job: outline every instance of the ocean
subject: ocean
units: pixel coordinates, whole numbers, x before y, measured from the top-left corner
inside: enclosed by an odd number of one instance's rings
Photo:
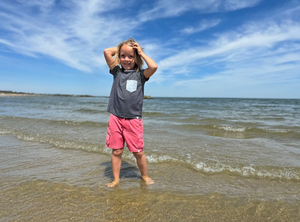
[[[147,186],[141,180],[134,156],[126,149],[123,154],[120,185],[115,188],[106,188],[105,184],[112,180],[110,160],[111,150],[105,147],[106,132],[109,115],[106,110],[108,101],[107,97],[22,96],[21,96],[0,96],[0,103],[0,221],[299,221],[300,214],[300,99],[251,99],[229,98],[156,98],[144,100],[143,112],[145,152],[148,163],[148,174],[155,181],[155,185]]]

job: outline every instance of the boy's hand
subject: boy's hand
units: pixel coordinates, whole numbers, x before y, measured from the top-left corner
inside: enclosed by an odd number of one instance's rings
[[[132,48],[136,49],[139,55],[140,55],[144,52],[143,51],[139,44],[138,43],[134,43]]]

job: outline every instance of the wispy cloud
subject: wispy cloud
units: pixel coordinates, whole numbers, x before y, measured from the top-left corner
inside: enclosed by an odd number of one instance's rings
[[[104,63],[102,53],[104,47],[108,41],[117,43],[119,39],[131,32],[136,26],[136,22],[129,19],[118,19],[118,17],[108,14],[102,15],[108,13],[112,10],[122,6],[119,1],[109,2],[102,0],[89,0],[87,1],[74,1],[62,2],[58,4],[54,1],[21,1],[17,2],[13,5],[6,2],[1,3],[2,12],[0,15],[0,19],[5,22],[0,25],[8,34],[0,37],[0,42],[9,48],[19,53],[31,56],[47,56],[60,61],[76,69],[86,72],[91,72],[94,67],[98,67]],[[121,22],[124,29],[123,35],[118,33]]]
[[[96,68],[105,65],[102,54],[102,50],[114,41],[116,44],[133,33],[135,29],[149,19],[155,19],[159,17],[169,17],[178,15],[191,10],[209,11],[230,10],[234,10],[245,7],[250,7],[256,4],[260,0],[253,0],[243,1],[242,4],[237,1],[229,0],[224,1],[218,0],[210,0],[200,3],[197,1],[181,1],[159,0],[152,9],[143,12],[135,17],[122,17],[122,9],[129,4],[120,0],[109,2],[104,0],[68,1],[42,0],[22,1],[10,1],[6,0],[1,3],[0,8],[0,18],[3,22],[0,24],[0,28],[6,31],[6,35],[0,36],[0,43],[8,49],[28,56],[37,57],[44,56],[52,58],[76,69],[86,72],[91,72]],[[220,20],[203,20],[198,27],[192,27],[184,29],[183,32],[189,34],[202,31],[218,24]]]
[[[214,95],[213,89],[217,88],[219,92],[223,90],[229,94],[222,96],[233,96],[237,91],[249,93],[241,96],[249,96],[253,95],[254,85],[260,94],[264,90],[270,90],[270,95],[280,95],[273,86],[277,85],[277,89],[287,84],[296,88],[296,85],[300,83],[299,73],[300,67],[300,21],[294,19],[295,15],[300,12],[300,8],[298,11],[292,10],[282,11],[281,16],[277,14],[273,17],[259,21],[249,22],[233,30],[218,33],[204,46],[192,47],[181,50],[177,53],[159,62],[160,71],[156,81],[165,81],[173,79],[174,87],[196,92],[202,95]],[[188,72],[189,78],[177,78],[178,75],[187,75]],[[171,76],[164,78],[164,72],[168,72]],[[228,85],[232,88],[228,90]]]
[[[228,0],[227,1],[223,1],[221,4],[221,8],[222,8],[227,11],[232,11],[245,8],[252,7],[258,4],[258,3],[262,1],[260,0]]]
[[[182,33],[187,34],[191,34],[201,32],[205,30],[213,27],[218,25],[221,21],[220,19],[214,19],[210,20],[203,20],[197,25],[199,26],[193,27],[187,27],[181,30]]]
[[[251,54],[256,52],[260,49],[269,50],[273,50],[277,47],[284,47],[278,45],[278,43],[295,40],[300,40],[300,24],[292,21],[287,21],[280,24],[270,22],[244,25],[239,31],[232,31],[220,34],[220,36],[210,41],[206,47],[195,47],[181,51],[177,54],[160,61],[164,69],[168,69],[175,66],[181,66],[194,64],[194,65],[198,64],[200,60],[204,60],[210,58],[226,57],[231,59],[236,58],[243,59],[247,58],[251,55],[255,58],[260,55]]]
[[[145,21],[154,20],[160,18],[172,17],[181,15],[186,12],[191,11],[198,11],[202,13],[208,13],[226,11],[233,11],[244,8],[253,7],[263,0],[242,0],[244,1],[236,0],[206,0],[200,2],[196,0],[187,1],[175,0],[160,0],[156,2],[155,7],[150,9],[151,10],[141,12],[139,17],[141,21]]]

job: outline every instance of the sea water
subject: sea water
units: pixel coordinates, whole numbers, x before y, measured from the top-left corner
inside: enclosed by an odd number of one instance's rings
[[[20,96],[11,97],[0,97],[0,144],[1,154],[0,171],[1,181],[0,185],[1,201],[0,220],[5,221],[15,220],[26,221],[36,220],[43,216],[54,221],[61,220],[81,220],[85,218],[102,221],[118,220],[129,221],[139,218],[143,221],[182,221],[183,217],[186,221],[235,220],[245,221],[262,220],[296,221],[299,217],[300,197],[300,99],[249,99],[227,98],[157,98],[144,100],[143,112],[145,151],[148,163],[148,175],[157,182],[148,188],[143,184],[133,156],[126,148],[122,158],[121,183],[117,188],[109,189],[103,186],[112,179],[110,160],[111,150],[105,147],[106,132],[109,115],[106,110],[108,101],[107,97]],[[128,206],[136,210],[128,214],[124,207]],[[68,210],[63,210],[62,205],[66,205]],[[74,204],[73,210],[69,205]],[[142,210],[139,205],[147,209]],[[152,208],[158,213],[153,213]]]

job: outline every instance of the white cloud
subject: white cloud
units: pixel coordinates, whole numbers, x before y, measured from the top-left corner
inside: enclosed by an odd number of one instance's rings
[[[274,59],[274,63],[279,64],[293,62],[300,62],[300,54],[294,53],[288,53],[282,56],[277,56],[272,59]]]
[[[244,8],[252,7],[258,4],[261,0],[228,0],[223,2],[223,8],[227,11],[232,11]]]
[[[157,77],[157,81],[166,81],[173,80],[174,92],[178,92],[179,97],[181,92],[186,96],[216,96],[261,97],[263,94],[266,97],[276,97],[281,98],[288,97],[298,98],[300,94],[290,92],[297,89],[300,84],[300,21],[292,20],[283,12],[284,16],[276,19],[265,20],[247,23],[235,30],[219,33],[204,46],[198,47],[194,46],[180,51],[174,55],[159,61],[159,72]],[[188,74],[189,78],[184,78],[178,77]],[[170,75],[166,78],[165,73]]]
[[[287,64],[279,66],[258,64],[258,66],[240,67],[229,67],[224,71],[200,78],[177,81],[174,85],[175,88],[188,91],[192,95],[196,96],[241,97],[262,97],[263,95],[266,97],[289,98],[299,98],[300,95],[297,89],[300,83],[299,74],[300,62],[293,64]]]
[[[90,72],[95,68],[104,64],[99,57],[100,53],[102,57],[102,50],[107,47],[107,43],[116,44],[120,41],[119,39],[131,32],[137,26],[136,22],[125,18],[120,19],[107,15],[101,15],[122,6],[119,1],[109,2],[102,0],[89,0],[87,1],[73,1],[63,2],[62,5],[55,5],[55,1],[19,1],[21,4],[12,5],[5,2],[1,4],[0,8],[6,9],[0,14],[0,19],[5,22],[0,23],[0,27],[8,32],[7,36],[0,36],[0,42],[7,47],[19,53],[31,56],[37,57],[42,55],[50,57],[76,69],[86,72]],[[119,26],[121,22],[124,29],[123,35],[119,33]],[[38,13],[30,13],[31,8],[38,9]],[[57,11],[56,7],[64,8]]]
[[[290,22],[286,22],[280,25],[275,23],[268,22],[264,24],[257,24],[255,29],[253,24],[244,26],[243,29],[238,32],[231,32],[225,33],[214,39],[205,47],[195,47],[181,51],[177,54],[160,61],[161,66],[165,71],[173,67],[196,65],[202,60],[209,59],[215,59],[221,57],[225,57],[229,58],[232,54],[238,55],[234,57],[239,57],[240,61],[242,58],[249,57],[251,52],[255,53],[257,49],[270,50],[278,44],[287,41],[300,40],[300,23]],[[260,55],[251,54],[252,58],[255,58]]]
[[[191,34],[203,31],[210,28],[217,26],[221,21],[220,19],[215,19],[211,20],[203,20],[199,23],[197,27],[189,27],[185,28],[180,32],[187,34]]]
[[[139,17],[141,21],[145,21],[154,20],[158,18],[162,18],[178,16],[188,11],[198,11],[204,13],[208,13],[224,11],[232,11],[245,8],[253,7],[263,0],[207,0],[203,1],[193,0],[188,1],[176,0],[159,0],[155,3],[155,7],[145,12],[145,11],[141,12]]]
[[[13,4],[8,1],[1,2],[0,9],[4,9],[0,14],[0,18],[3,22],[0,24],[0,28],[9,33],[5,36],[0,36],[0,43],[6,46],[5,50],[9,49],[25,55],[36,57],[43,56],[50,57],[76,69],[86,72],[91,72],[100,66],[104,65],[103,59],[101,59],[103,49],[112,46],[107,44],[116,44],[132,33],[135,28],[141,25],[143,21],[139,21],[130,17],[118,16],[117,10],[121,11],[128,3],[119,0],[111,2],[103,0],[96,0],[76,1],[74,0],[58,2],[53,0],[33,0],[31,1],[19,0]],[[249,7],[259,0],[247,1],[241,5],[228,0],[224,2],[220,0],[210,0],[200,3],[197,1],[181,1],[159,0],[154,8],[142,13],[144,15],[154,19],[160,16],[165,17],[179,15],[187,11],[196,9],[204,11],[233,10],[243,7]],[[203,20],[199,27],[187,29],[183,32],[189,33],[201,31],[218,24],[219,20]],[[166,48],[165,53],[173,50]],[[229,5],[236,5],[233,7],[226,7]],[[122,26],[122,32],[119,31]]]

